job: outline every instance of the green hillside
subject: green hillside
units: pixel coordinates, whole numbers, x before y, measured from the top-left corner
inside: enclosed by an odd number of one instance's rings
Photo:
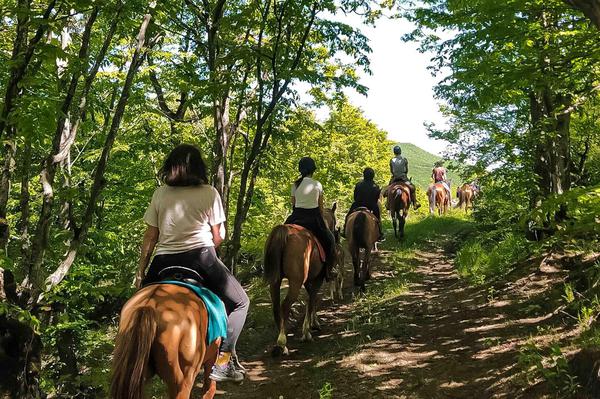
[[[441,157],[430,153],[415,145],[410,143],[396,143],[402,147],[402,154],[409,160],[409,176],[415,184],[425,190],[431,182],[431,175],[434,163],[442,159]],[[458,176],[450,170],[448,173],[448,178],[452,180],[452,187],[454,192],[454,187],[458,184],[460,180]]]

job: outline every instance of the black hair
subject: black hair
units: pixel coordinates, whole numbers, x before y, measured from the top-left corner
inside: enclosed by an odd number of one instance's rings
[[[394,154],[399,155],[401,154],[401,147],[397,145],[395,146],[394,146],[393,150]]]
[[[195,186],[208,183],[208,179],[206,173],[206,166],[203,160],[199,149],[193,145],[187,144],[181,144],[174,148],[169,154],[165,160],[160,172],[160,177],[163,182],[169,186]]]
[[[312,174],[316,169],[316,163],[312,158],[308,157],[302,157],[299,162],[298,167],[301,177],[294,182],[296,189],[302,182],[304,178]]]
[[[375,180],[374,179],[375,173],[373,169],[369,167],[366,167],[363,172],[363,176],[364,180],[371,181]]]

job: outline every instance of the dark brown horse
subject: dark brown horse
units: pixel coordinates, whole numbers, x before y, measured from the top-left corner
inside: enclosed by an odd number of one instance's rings
[[[345,233],[348,241],[348,248],[352,258],[354,273],[354,284],[364,292],[365,288],[365,281],[371,278],[371,274],[370,267],[371,253],[379,236],[378,221],[376,217],[370,212],[366,210],[357,210],[348,216]]]
[[[446,189],[442,183],[436,183],[429,186],[427,193],[429,200],[429,204],[430,214],[433,215],[437,206],[439,216],[440,215],[444,214],[448,211],[450,204],[450,199],[448,196]]]
[[[216,383],[209,378],[210,374],[218,353],[220,339],[207,346],[206,341],[208,317],[205,305],[195,294],[185,287],[167,284],[157,284],[140,289],[124,306],[122,310],[113,358],[111,390],[111,397],[115,399],[142,399],[144,383],[156,373],[167,384],[169,399],[189,399],[196,377],[203,368],[204,374],[203,399],[213,398],[216,390]]]
[[[387,190],[387,207],[390,213],[392,219],[395,237],[400,238],[404,238],[404,229],[410,206],[411,200],[410,190],[409,187],[402,183],[392,183]]]
[[[465,212],[468,212],[468,208],[472,208],[472,201],[474,197],[475,193],[471,185],[466,183],[457,189],[457,196],[459,200],[457,207],[461,209],[464,205]]]
[[[312,340],[311,328],[319,328],[317,313],[318,293],[323,283],[325,277],[324,264],[321,259],[315,236],[306,229],[284,224],[274,227],[265,245],[264,264],[264,277],[269,284],[275,323],[279,331],[277,343],[273,350],[273,355],[288,354],[287,346],[286,325],[288,320],[291,307],[298,298],[303,285],[308,293],[309,298],[302,329],[303,333],[302,340]],[[334,233],[336,223],[335,214],[336,204],[330,209],[325,209],[324,218],[330,230]],[[288,278],[288,292],[283,302],[280,301],[280,289],[283,278]]]

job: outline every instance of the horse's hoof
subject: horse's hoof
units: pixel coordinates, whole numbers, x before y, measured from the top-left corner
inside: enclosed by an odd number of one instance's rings
[[[289,351],[287,347],[284,347],[276,346],[272,349],[271,353],[272,357],[276,357],[287,356],[289,353]]]
[[[302,342],[312,342],[313,340],[312,335],[309,333],[311,332],[307,332],[301,339]]]

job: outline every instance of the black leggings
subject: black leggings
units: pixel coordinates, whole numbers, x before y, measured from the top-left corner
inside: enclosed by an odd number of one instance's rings
[[[159,255],[155,256],[144,279],[143,285],[159,281],[158,273],[165,267],[177,265],[189,267],[198,272],[203,279],[204,286],[212,291],[224,302],[228,316],[227,336],[220,349],[224,352],[234,352],[236,343],[244,325],[249,306],[249,298],[241,285],[237,280],[220,260],[217,255],[214,247],[204,247],[181,253]]]

